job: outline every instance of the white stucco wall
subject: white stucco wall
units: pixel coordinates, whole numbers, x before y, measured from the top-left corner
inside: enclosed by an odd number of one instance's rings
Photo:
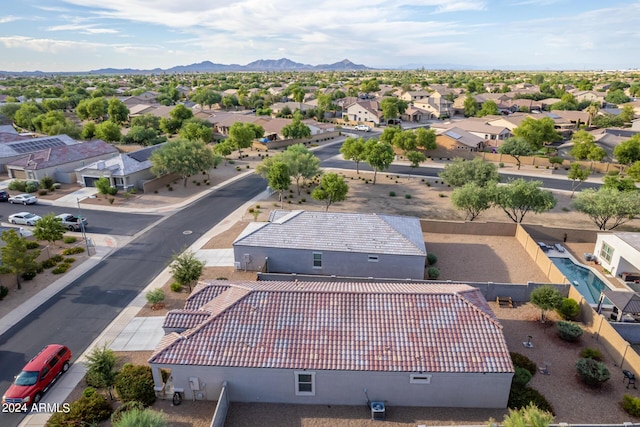
[[[593,253],[598,259],[603,267],[611,272],[611,274],[618,277],[624,272],[640,272],[640,252],[629,244],[616,235],[611,233],[598,233],[596,242]],[[614,249],[610,262],[601,255],[604,242]]]

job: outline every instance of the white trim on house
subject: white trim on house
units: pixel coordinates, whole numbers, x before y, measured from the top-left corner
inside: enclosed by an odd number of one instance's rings
[[[301,371],[294,371],[295,395],[298,396],[315,396],[316,385],[315,384],[315,372]]]

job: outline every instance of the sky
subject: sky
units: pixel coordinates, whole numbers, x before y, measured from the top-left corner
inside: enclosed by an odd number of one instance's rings
[[[345,59],[374,68],[462,68],[514,70],[623,70],[640,68],[640,0],[339,0],[3,0],[0,17],[0,71],[82,72],[106,68],[161,69],[207,61],[222,64],[247,64],[255,60],[288,58],[293,61],[313,65],[334,63]]]

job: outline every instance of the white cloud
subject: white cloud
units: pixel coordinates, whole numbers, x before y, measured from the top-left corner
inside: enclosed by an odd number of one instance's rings
[[[5,17],[0,17],[0,24],[3,24],[16,21],[23,19],[23,18],[16,16],[3,16]]]

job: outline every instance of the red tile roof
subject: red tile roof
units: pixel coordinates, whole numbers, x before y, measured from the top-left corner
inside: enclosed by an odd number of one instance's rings
[[[513,372],[513,367],[500,324],[478,289],[461,284],[290,282],[248,282],[230,283],[213,281],[196,289],[201,296],[210,286],[218,296],[201,308],[212,314],[201,324],[181,334],[170,334],[163,339],[150,359],[150,363],[258,368],[417,372]]]

